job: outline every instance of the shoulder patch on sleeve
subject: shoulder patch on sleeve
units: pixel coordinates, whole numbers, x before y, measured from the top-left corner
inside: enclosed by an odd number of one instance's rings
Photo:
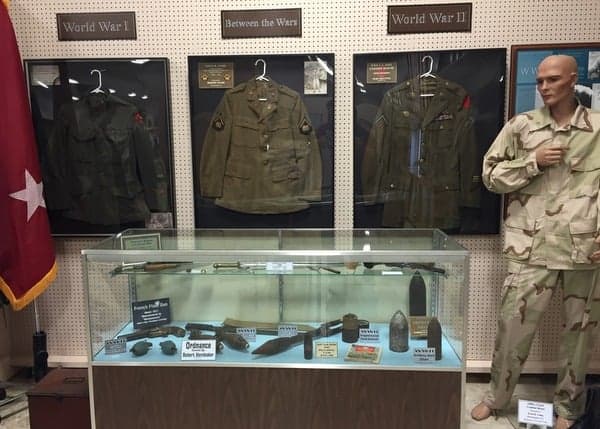
[[[382,125],[386,125],[388,122],[384,115],[380,115],[377,117],[376,118],[374,122],[374,125],[380,124]]]
[[[471,97],[468,95],[466,95],[463,100],[461,107],[462,109],[466,110],[470,109],[471,105]]]
[[[313,129],[313,128],[308,118],[304,117],[300,122],[298,126],[299,129],[302,134],[307,135],[311,133]]]
[[[140,112],[136,112],[134,115],[134,122],[138,124],[144,124],[144,119],[141,113]]]
[[[219,131],[223,130],[225,126],[225,122],[221,115],[219,115],[213,119],[212,124],[213,129]]]

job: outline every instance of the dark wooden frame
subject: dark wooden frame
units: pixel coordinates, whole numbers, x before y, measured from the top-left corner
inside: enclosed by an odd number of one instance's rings
[[[522,52],[528,52],[551,51],[555,53],[568,53],[570,51],[580,49],[588,49],[586,50],[596,49],[600,50],[600,43],[594,42],[585,42],[581,43],[540,44],[528,44],[512,45],[510,55],[510,73],[509,86],[508,109],[508,119],[512,118],[515,114],[521,112],[516,112],[517,85],[516,82],[517,71],[519,67],[518,60],[518,54]],[[507,215],[507,199],[503,198],[503,220]]]
[[[170,66],[169,59],[165,57],[146,57],[142,58],[130,57],[110,57],[106,58],[51,58],[23,59],[23,67],[25,71],[27,86],[30,103],[34,105],[34,97],[32,79],[33,67],[40,65],[54,65],[61,68],[67,70],[70,65],[78,64],[89,69],[102,68],[97,65],[105,63],[128,64],[134,61],[152,62],[161,67],[160,79],[165,91],[157,92],[157,101],[164,113],[161,117],[160,127],[163,131],[164,142],[160,144],[162,157],[167,170],[169,210],[172,216],[173,228],[177,226],[176,204],[175,197],[175,179],[172,114],[170,79]],[[52,236],[107,236],[131,227],[127,224],[106,226],[98,224],[87,224],[83,222],[76,222],[62,226],[61,222],[66,219],[59,214],[50,214],[50,223]],[[41,119],[34,114],[34,126],[39,144],[48,137],[37,135],[38,131],[42,128],[40,124],[35,122]],[[64,94],[59,100],[65,103]],[[85,81],[82,87],[90,82]]]
[[[504,123],[506,99],[506,64],[507,50],[503,48],[486,48],[482,49],[461,49],[430,51],[379,52],[355,54],[353,58],[353,77],[367,87],[368,91],[363,94],[361,85],[353,85],[353,103],[354,107],[353,136],[355,143],[353,151],[355,180],[353,185],[354,199],[354,228],[371,228],[381,226],[384,203],[371,204],[366,201],[361,185],[363,157],[370,130],[375,120],[375,113],[385,93],[394,87],[427,71],[428,63],[421,60],[427,55],[434,58],[435,68],[431,70],[436,76],[455,82],[464,88],[469,95],[469,105],[478,106],[472,109],[478,155],[481,160]],[[457,228],[446,230],[448,234],[498,234],[500,230],[500,218],[501,200],[499,195],[484,190],[482,185],[481,210],[464,210],[461,214],[461,225]],[[397,82],[368,83],[366,76],[366,63],[397,62]],[[429,227],[437,227],[431,223]]]
[[[335,91],[335,70],[328,78],[328,94],[304,94],[304,62],[320,57],[333,69],[335,62],[335,55],[330,53],[314,53],[253,55],[200,55],[188,56],[188,70],[190,113],[194,178],[194,208],[196,228],[272,228],[276,227],[311,228],[333,228],[334,216],[335,184],[333,158],[335,139],[334,109]],[[254,64],[259,58],[267,62],[266,73],[271,79],[296,91],[307,107],[310,116],[314,110],[327,113],[327,118],[319,121],[312,115],[312,125],[316,131],[319,142],[323,162],[322,201],[312,202],[308,210],[286,213],[274,213],[258,214],[238,212],[217,206],[212,198],[204,198],[200,192],[199,169],[203,142],[213,113],[228,88],[199,88],[197,73],[199,63],[233,63],[234,86],[253,78],[262,71],[261,65]]]
[[[508,117],[510,118],[517,113],[515,105],[517,93],[516,94],[517,88],[516,81],[517,71],[519,66],[518,61],[518,54],[523,52],[552,51],[558,54],[563,53],[568,54],[570,51],[583,49],[589,51],[596,49],[600,51],[600,42],[583,42],[579,43],[540,44],[531,44],[511,45],[510,62],[509,102],[508,109]]]

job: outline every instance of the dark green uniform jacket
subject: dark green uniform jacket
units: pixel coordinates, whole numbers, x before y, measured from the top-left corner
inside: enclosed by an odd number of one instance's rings
[[[101,94],[91,94],[80,101],[62,106],[55,120],[55,124],[47,149],[47,165],[43,166],[46,202],[50,210],[61,210],[64,217],[92,223],[109,225],[142,221],[148,216],[150,211],[168,211],[167,180],[164,164],[155,147],[144,125],[143,119],[136,107],[111,95]]]
[[[480,166],[469,109],[470,98],[461,86],[440,78],[416,79],[405,82],[391,89],[385,94],[372,127],[364,155],[361,175],[364,198],[367,204],[384,203],[383,225],[393,227],[431,227],[447,229],[460,227],[460,207],[479,208],[481,187]],[[422,97],[425,93],[434,95]]]
[[[216,199],[217,205],[240,212],[261,214],[294,212],[308,207],[308,202],[321,200],[321,157],[315,134],[304,105],[298,93],[273,81],[258,81],[253,79],[227,91],[216,110],[204,140],[200,163],[200,187],[202,196]]]

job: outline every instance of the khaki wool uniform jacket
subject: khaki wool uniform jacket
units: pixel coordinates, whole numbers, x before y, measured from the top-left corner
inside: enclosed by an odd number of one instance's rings
[[[258,81],[253,79],[227,91],[214,113],[211,124],[204,139],[200,163],[200,189],[202,197],[215,198],[216,205],[243,213],[270,214],[295,212],[309,207],[309,202],[321,200],[322,165],[318,142],[305,107],[298,93],[273,81]]]
[[[103,94],[91,94],[79,102],[66,104],[60,110],[55,120],[55,125],[46,150],[46,160],[42,163],[46,201],[50,210],[59,210],[64,217],[94,224],[113,225],[146,220],[151,211],[161,212],[168,211],[167,180],[165,166],[144,124],[143,118],[135,106],[111,95]]]
[[[480,204],[481,181],[477,148],[474,137],[473,122],[470,116],[470,98],[464,89],[457,84],[440,78],[415,78],[390,89],[384,96],[373,124],[365,150],[361,174],[363,195],[366,204],[384,203],[382,225],[392,227],[433,227],[447,229],[460,227],[460,207],[478,208]],[[435,94],[429,97],[421,97],[423,93]]]
[[[484,157],[483,168],[483,181],[487,188],[496,193],[509,193],[505,229],[505,242],[503,252],[509,262],[509,269],[512,273],[518,268],[515,264],[526,264],[544,266],[550,269],[591,269],[599,267],[589,260],[589,255],[599,248],[594,240],[600,229],[598,192],[600,185],[600,112],[596,112],[579,105],[567,126],[560,128],[555,123],[546,107],[517,115],[506,124]],[[534,151],[543,145],[559,145],[567,147],[567,152],[559,165],[538,169]]]

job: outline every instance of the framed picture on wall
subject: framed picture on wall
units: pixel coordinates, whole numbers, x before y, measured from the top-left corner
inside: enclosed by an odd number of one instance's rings
[[[56,235],[103,235],[115,233],[127,228],[174,228],[174,212],[170,106],[169,101],[168,62],[166,58],[124,59],[47,59],[25,60],[25,68],[44,186],[44,195],[52,233]]]
[[[481,169],[483,156],[503,124],[505,100],[506,49],[476,49],[469,50],[355,54],[354,59],[354,226],[361,228],[385,227],[408,228],[439,228],[450,234],[494,234],[500,231],[500,196],[487,191],[481,182]]]
[[[202,228],[242,227],[248,228],[261,227],[322,228],[333,226],[334,82],[334,54],[300,54],[296,55],[214,56],[189,56],[188,61],[193,163],[195,227]]]
[[[551,44],[515,45],[511,46],[511,69],[509,111],[509,118],[519,113],[535,109],[543,106],[543,102],[536,87],[537,66],[546,56],[559,54],[572,56],[576,59],[578,66],[578,77],[575,89],[576,95],[581,104],[589,108],[600,110],[600,43],[575,43],[573,44]]]

